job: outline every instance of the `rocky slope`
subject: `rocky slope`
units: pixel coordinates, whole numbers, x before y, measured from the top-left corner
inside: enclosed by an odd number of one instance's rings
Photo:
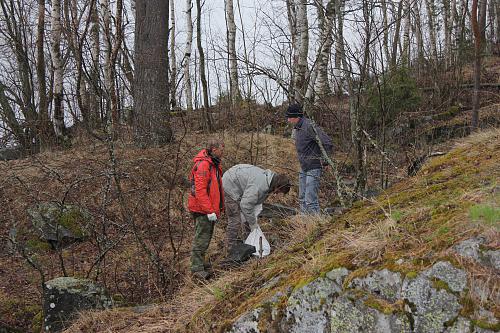
[[[184,326],[183,331],[258,332],[491,332],[500,330],[500,298],[500,236],[500,132],[495,130],[468,138],[445,156],[432,160],[413,178],[405,180],[371,202],[360,202],[344,215],[318,225],[313,234],[303,242],[281,253],[248,275],[235,286],[228,286],[220,300],[211,306],[200,309],[189,324]]]

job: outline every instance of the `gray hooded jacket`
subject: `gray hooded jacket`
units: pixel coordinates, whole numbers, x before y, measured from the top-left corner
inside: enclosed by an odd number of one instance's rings
[[[268,196],[271,182],[275,173],[270,170],[265,170],[255,166],[247,164],[238,164],[227,170],[223,175],[222,181],[225,194],[235,201],[240,203],[240,209],[246,220],[251,226],[257,223],[255,215],[255,207],[263,203]]]

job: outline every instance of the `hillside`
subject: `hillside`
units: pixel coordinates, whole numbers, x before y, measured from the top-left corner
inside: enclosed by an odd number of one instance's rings
[[[433,159],[414,177],[402,181],[372,200],[358,203],[343,215],[330,219],[307,221],[297,218],[283,222],[283,228],[290,228],[289,245],[263,260],[256,260],[203,286],[188,285],[171,301],[144,309],[119,309],[98,313],[87,313],[68,332],[106,331],[121,332],[165,332],[177,330],[189,332],[208,332],[227,331],[242,315],[250,313],[257,307],[264,310],[256,322],[260,332],[273,331],[284,311],[291,303],[290,295],[337,268],[345,268],[349,272],[341,286],[352,291],[369,307],[385,313],[407,313],[402,303],[390,303],[380,295],[369,298],[352,281],[359,281],[385,269],[407,278],[415,278],[422,272],[430,269],[436,263],[446,261],[458,270],[466,272],[468,284],[460,294],[455,293],[460,305],[460,318],[471,320],[475,327],[497,331],[500,312],[498,259],[500,252],[500,195],[498,180],[500,176],[500,130],[492,130],[473,135],[457,143],[448,154]],[[464,240],[481,239],[481,251],[491,256],[489,266],[458,254],[452,248]],[[434,286],[435,290],[450,289],[447,283],[436,278]],[[235,332],[251,332],[245,329]]]

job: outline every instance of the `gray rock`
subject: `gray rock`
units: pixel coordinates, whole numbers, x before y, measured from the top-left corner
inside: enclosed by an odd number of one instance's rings
[[[74,277],[61,277],[46,282],[44,286],[44,292],[43,309],[45,316],[43,323],[43,330],[49,332],[58,332],[65,328],[80,310],[97,309],[106,309],[112,307],[112,300],[104,289],[99,285],[90,280],[73,278]]]
[[[484,252],[484,256],[485,260],[489,266],[497,270],[500,270],[500,250],[491,250]]]
[[[484,237],[475,237],[477,238],[472,238],[461,242],[453,247],[456,253],[463,257],[470,258],[478,262],[481,262],[481,256],[480,245],[484,244],[486,240]]]
[[[422,274],[413,279],[405,279],[403,283],[402,296],[407,304],[407,311],[413,316],[414,322],[414,329],[415,333],[423,333],[442,332],[445,328],[445,324],[456,318],[461,307],[456,296],[444,290],[438,290],[434,289],[430,281]]]
[[[442,261],[435,264],[430,268],[423,273],[425,277],[432,278],[436,278],[442,281],[446,282],[450,289],[455,292],[462,292],[467,284],[467,276],[466,272],[460,269],[454,267],[451,263]]]
[[[12,148],[4,148],[0,149],[0,161],[6,161],[19,159],[23,157],[23,151],[21,147],[14,147]]]
[[[350,271],[343,267],[339,267],[341,268],[336,268],[326,273],[326,277],[331,280],[335,282],[340,288],[342,288],[345,278],[349,275]]]
[[[470,320],[467,319],[462,317],[459,317],[455,322],[452,327],[447,328],[444,332],[445,333],[470,333],[471,331],[471,324]]]
[[[31,217],[32,223],[34,227],[38,232],[42,240],[49,242],[56,246],[63,246],[77,241],[82,240],[86,237],[86,228],[91,221],[91,217],[90,213],[82,208],[68,204],[63,206],[53,203],[47,202],[38,204],[34,207],[28,209],[28,213]]]
[[[332,306],[330,313],[330,333],[357,333],[361,332],[374,333],[401,332],[411,332],[411,326],[407,317],[401,313],[389,315],[382,313],[363,304],[362,300],[353,301],[344,295],[336,299]]]
[[[228,332],[235,333],[261,333],[258,327],[258,323],[260,315],[263,310],[262,308],[258,308],[243,315],[233,324],[232,329]]]
[[[383,298],[392,302],[394,302],[401,297],[402,279],[400,273],[394,272],[387,269],[382,269],[384,270],[371,272],[371,273],[364,277],[353,279],[349,285],[350,288],[361,289],[368,291],[375,295]]]
[[[285,318],[288,328],[287,332],[314,333],[327,332],[328,323],[327,310],[333,301],[334,297],[342,292],[341,287],[335,282],[328,278],[319,278],[293,292],[288,299],[288,304],[286,310]]]

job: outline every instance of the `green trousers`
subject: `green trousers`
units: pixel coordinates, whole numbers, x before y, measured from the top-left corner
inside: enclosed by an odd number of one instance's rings
[[[193,241],[192,245],[191,258],[191,271],[193,272],[200,271],[204,270],[204,262],[205,255],[210,243],[213,234],[214,226],[215,222],[209,221],[206,215],[196,217],[195,222],[195,232]]]

